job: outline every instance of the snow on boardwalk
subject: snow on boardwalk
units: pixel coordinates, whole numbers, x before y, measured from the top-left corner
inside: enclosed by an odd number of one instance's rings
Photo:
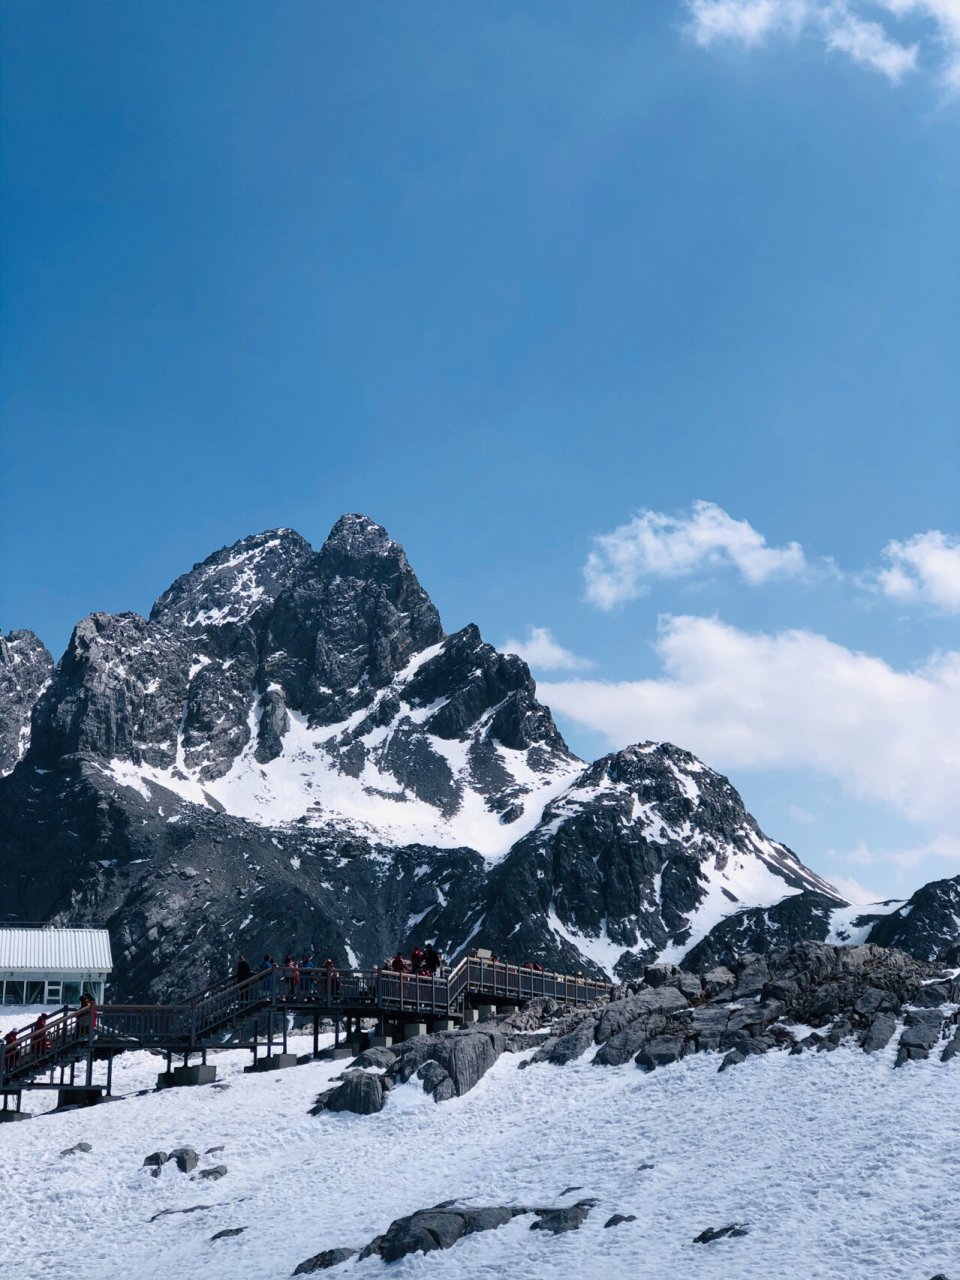
[[[323,1247],[362,1246],[397,1216],[455,1196],[481,1203],[554,1203],[566,1186],[583,1186],[564,1202],[593,1194],[601,1201],[579,1232],[554,1237],[529,1230],[529,1218],[460,1242],[449,1252],[412,1256],[389,1267],[377,1258],[335,1269],[331,1276],[485,1280],[510,1274],[528,1280],[750,1279],[925,1280],[939,1271],[960,1274],[957,1195],[951,1183],[957,1148],[960,1063],[919,1062],[893,1072],[891,1050],[873,1057],[845,1047],[831,1054],[769,1054],[717,1075],[718,1056],[699,1055],[645,1077],[635,1067],[599,1068],[587,1062],[517,1071],[517,1058],[506,1054],[472,1094],[437,1106],[413,1083],[393,1090],[384,1113],[370,1117],[305,1114],[314,1097],[343,1064],[316,1064],[256,1077],[239,1074],[246,1055],[220,1054],[221,1076],[231,1087],[169,1091],[0,1128],[4,1199],[3,1260],[21,1280],[66,1276],[87,1280],[196,1274],[207,1280],[274,1280]],[[226,1163],[230,1173],[218,1182],[194,1182],[167,1166],[156,1181],[139,1168],[146,1153],[183,1144],[226,1147],[202,1163]],[[737,1221],[749,1223],[748,1237],[694,1246],[699,1231]],[[156,1057],[128,1054],[126,1087],[156,1070]],[[150,1219],[159,1209],[212,1205],[204,1212]],[[604,1231],[603,1224],[613,1212],[637,1214],[637,1221]],[[59,1150],[84,1139],[94,1152],[60,1159]],[[211,1243],[215,1231],[242,1226],[245,1234]]]

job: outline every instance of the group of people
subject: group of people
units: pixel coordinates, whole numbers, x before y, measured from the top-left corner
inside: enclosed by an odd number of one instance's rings
[[[98,1014],[96,1001],[90,994],[81,995],[74,1022],[73,1035],[67,1036],[67,1040],[86,1040],[96,1030]],[[29,1060],[40,1058],[53,1051],[53,1043],[48,1026],[48,1013],[41,1012],[32,1025],[23,1031],[30,1031],[29,1048]],[[17,1064],[24,1047],[21,1038],[22,1033],[13,1028],[3,1036],[3,1065],[8,1069]]]
[[[442,969],[442,958],[431,942],[422,947],[418,946],[411,951],[409,960],[399,950],[390,962],[385,962],[385,966],[397,973],[410,973],[415,975],[434,976]]]
[[[283,982],[282,992],[289,998],[305,997],[339,983],[340,972],[329,957],[319,965],[305,952],[299,959],[288,953],[280,963],[270,953],[265,953],[256,971],[243,954],[239,956],[233,974],[234,984],[240,985],[250,981],[259,973],[271,973],[271,982]],[[432,942],[414,947],[408,958],[399,950],[392,959],[385,960],[382,966],[384,970],[421,976],[436,976],[443,968],[442,958]]]

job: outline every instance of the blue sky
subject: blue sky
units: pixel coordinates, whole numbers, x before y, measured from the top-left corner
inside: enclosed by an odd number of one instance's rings
[[[24,0],[4,11],[0,497],[0,627],[32,627],[59,654],[76,619],[93,610],[145,610],[172,578],[217,547],[271,526],[292,526],[318,544],[342,511],[366,511],[402,542],[451,630],[475,620],[491,641],[526,649],[574,747],[587,756],[646,737],[671,737],[729,774],[763,824],[822,873],[888,895],[960,870],[960,514],[960,18],[936,1],[697,0],[693,3],[263,4],[110,3],[59,7]]]

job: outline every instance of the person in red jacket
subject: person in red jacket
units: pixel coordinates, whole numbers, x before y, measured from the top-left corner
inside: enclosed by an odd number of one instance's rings
[[[4,1047],[2,1060],[4,1068],[9,1070],[15,1066],[19,1057],[19,1049],[17,1045],[18,1034],[16,1028],[12,1028],[4,1037]]]
[[[402,974],[406,971],[406,963],[403,955],[398,950],[391,963],[391,967],[394,972]]]
[[[411,968],[413,973],[418,975],[422,973],[425,959],[425,954],[421,948],[418,946],[411,951]]]
[[[52,1041],[46,1031],[47,1021],[47,1014],[42,1012],[38,1017],[33,1025],[31,1040],[31,1051],[35,1058],[51,1051]]]

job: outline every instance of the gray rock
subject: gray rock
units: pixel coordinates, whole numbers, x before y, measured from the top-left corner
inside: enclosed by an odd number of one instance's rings
[[[191,1147],[181,1147],[173,1150],[169,1153],[168,1159],[175,1162],[179,1171],[183,1173],[190,1173],[198,1166],[200,1157],[198,1153]]]
[[[941,1055],[941,1060],[945,1062],[950,1060],[960,1052],[960,1027],[958,1027],[952,1038],[946,1045]]]
[[[604,1224],[604,1228],[611,1228],[629,1222],[636,1221],[636,1215],[629,1214],[627,1215],[616,1213],[609,1218]]]
[[[703,994],[708,999],[712,999],[719,995],[733,990],[736,980],[734,973],[725,966],[714,966],[702,975]]]
[[[721,1072],[746,1060],[747,1055],[739,1049],[732,1049],[724,1057],[719,1068]]]
[[[65,1149],[60,1152],[60,1158],[79,1153],[88,1153],[92,1151],[92,1146],[89,1142],[81,1141],[71,1147]],[[145,1159],[145,1166],[147,1162]]]
[[[349,1112],[364,1115],[377,1113],[383,1109],[384,1101],[384,1092],[382,1079],[376,1075],[358,1070],[344,1073],[341,1084],[319,1095],[310,1113],[317,1116],[325,1111],[338,1113]]]
[[[388,1070],[394,1066],[398,1059],[398,1053],[389,1048],[378,1046],[364,1050],[355,1060],[354,1065],[358,1068],[378,1068]]]
[[[906,1025],[899,1042],[896,1066],[901,1066],[907,1061],[925,1059],[939,1040],[943,1024],[943,1018],[938,1009],[910,1010],[906,1016]]]
[[[346,1248],[337,1248],[322,1251],[301,1263],[295,1269],[292,1275],[310,1274],[334,1267],[356,1255],[357,1250]]]
[[[533,1211],[539,1219],[531,1225],[531,1230],[539,1230],[557,1234],[579,1229],[597,1202],[595,1199],[584,1199],[571,1206],[554,1209],[538,1209]]]
[[[157,1151],[144,1158],[142,1168],[153,1168],[157,1170],[170,1159],[170,1155],[164,1151]]]
[[[661,1066],[678,1061],[683,1051],[683,1043],[679,1037],[670,1035],[662,1035],[652,1038],[638,1054],[635,1059],[636,1065],[642,1069],[649,1071]]]
[[[244,1233],[248,1229],[245,1227],[238,1227],[234,1228],[225,1228],[215,1233],[211,1238],[211,1242],[221,1239],[236,1237]]]
[[[701,1234],[694,1238],[694,1243],[709,1243],[724,1238],[742,1237],[748,1234],[748,1230],[743,1224],[733,1223],[722,1227],[705,1229]]]
[[[199,1171],[196,1176],[197,1179],[214,1181],[218,1180],[227,1174],[228,1170],[226,1166],[221,1164],[204,1169]]]
[[[886,1047],[896,1030],[897,1020],[893,1014],[887,1013],[878,1013],[873,1019],[863,1041],[863,1048],[865,1052],[876,1052]]]

